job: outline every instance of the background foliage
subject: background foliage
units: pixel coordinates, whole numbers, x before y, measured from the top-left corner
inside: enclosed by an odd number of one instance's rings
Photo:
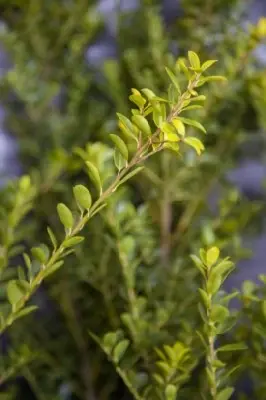
[[[129,339],[133,345],[127,353],[119,368],[136,372],[136,389],[144,387],[157,359],[155,347],[174,346],[178,355],[182,346],[193,351],[180,379],[181,391],[177,399],[198,399],[198,391],[204,391],[204,365],[200,338],[194,331],[201,329],[202,321],[198,310],[200,274],[188,256],[203,247],[215,245],[236,262],[249,254],[241,246],[241,235],[247,231],[253,233],[259,229],[264,205],[250,200],[236,190],[227,179],[227,173],[248,151],[252,152],[254,138],[259,145],[255,149],[257,158],[264,158],[266,78],[265,69],[254,56],[254,50],[265,37],[265,20],[255,27],[246,26],[243,1],[218,0],[214,1],[182,1],[182,15],[164,24],[157,1],[143,1],[138,11],[121,12],[117,21],[117,45],[116,58],[108,59],[101,67],[90,62],[88,49],[102,33],[103,23],[93,1],[51,2],[39,0],[1,3],[4,24],[0,31],[1,40],[11,59],[12,67],[1,79],[1,99],[7,113],[6,126],[18,142],[23,171],[30,175],[32,184],[25,193],[22,183],[12,182],[1,192],[1,241],[4,263],[9,265],[2,278],[7,282],[21,263],[21,246],[27,249],[47,241],[47,224],[60,237],[62,230],[56,211],[56,204],[61,201],[73,207],[72,185],[85,184],[95,194],[85,172],[82,158],[87,157],[94,162],[104,177],[114,174],[109,133],[117,133],[116,111],[128,115],[131,107],[128,96],[132,88],[148,88],[163,97],[170,83],[163,67],[173,68],[177,57],[184,57],[190,49],[197,52],[202,60],[215,59],[220,61],[213,67],[215,74],[228,77],[228,84],[209,83],[200,90],[207,98],[203,108],[189,113],[205,126],[208,134],[204,139],[205,151],[199,158],[193,149],[186,148],[178,158],[170,152],[159,153],[146,162],[146,168],[111,197],[106,208],[87,225],[84,232],[85,240],[66,260],[63,268],[49,278],[31,300],[40,309],[12,325],[4,339],[3,357],[1,362],[3,389],[11,392],[3,398],[27,398],[18,382],[9,379],[15,372],[28,383],[36,399],[123,399],[131,396],[116,370],[118,366],[108,362],[108,358],[88,332],[101,337],[109,331],[118,331],[118,337]],[[258,399],[265,398],[264,368],[265,328],[265,277],[261,277],[260,287],[247,281],[243,286],[238,310],[239,324],[221,341],[244,342],[250,344],[245,351],[226,353],[225,361],[231,367],[243,365],[229,377],[233,386],[248,372]],[[10,344],[15,353],[7,355]],[[8,306],[3,295],[3,310]]]

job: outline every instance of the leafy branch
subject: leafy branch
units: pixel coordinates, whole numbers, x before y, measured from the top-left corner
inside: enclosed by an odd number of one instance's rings
[[[65,257],[74,252],[74,247],[83,241],[84,237],[78,235],[90,219],[106,206],[108,199],[116,189],[143,169],[138,165],[157,152],[168,148],[179,154],[181,144],[187,144],[196,150],[199,155],[204,148],[202,143],[198,138],[187,136],[185,126],[190,125],[206,133],[204,128],[198,121],[180,117],[181,112],[203,106],[194,103],[205,101],[205,96],[199,95],[195,89],[210,81],[223,79],[222,77],[206,76],[202,75],[216,60],[205,61],[202,65],[196,53],[188,52],[188,65],[182,60],[177,60],[175,72],[165,69],[171,81],[167,99],[159,97],[149,89],[142,89],[143,96],[138,90],[132,89],[130,100],[139,108],[133,108],[131,120],[118,113],[120,135],[111,134],[110,139],[115,143],[114,160],[118,172],[112,183],[104,189],[98,168],[89,160],[85,161],[87,173],[100,195],[93,203],[90,191],[85,186],[76,185],[73,190],[74,197],[79,211],[79,216],[75,219],[72,212],[64,203],[58,204],[57,211],[61,222],[65,230],[65,236],[60,245],[50,227],[47,228],[53,248],[52,252],[43,244],[31,249],[31,256],[24,253],[24,257],[27,273],[21,272],[19,279],[9,281],[7,289],[7,296],[12,309],[7,316],[1,318],[0,329],[0,334],[17,319],[33,311],[37,307],[33,306],[24,307],[26,303],[44,280],[63,265]],[[180,73],[184,73],[188,81],[186,89],[182,92],[177,78]],[[37,274],[36,271],[36,264],[38,268]]]
[[[241,343],[228,344],[218,347],[216,342],[218,336],[230,330],[234,325],[235,321],[228,308],[228,304],[231,299],[238,295],[237,291],[229,295],[224,295],[221,290],[221,286],[234,267],[233,263],[227,258],[219,261],[220,251],[216,246],[206,250],[200,249],[200,257],[193,255],[191,257],[204,279],[204,288],[199,290],[203,305],[200,304],[199,309],[204,324],[202,333],[198,332],[200,338],[206,351],[206,369],[209,391],[210,396],[212,400],[228,400],[234,392],[234,388],[227,386],[228,378],[239,366],[226,370],[226,365],[218,356],[219,353],[243,350],[247,347]]]

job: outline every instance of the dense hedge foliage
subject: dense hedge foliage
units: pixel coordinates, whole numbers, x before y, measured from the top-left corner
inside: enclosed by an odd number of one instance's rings
[[[15,378],[21,376],[28,383],[36,399],[73,399],[96,400],[133,398],[138,400],[229,399],[238,385],[247,375],[256,400],[265,398],[265,372],[266,301],[265,292],[266,276],[260,276],[260,283],[244,282],[240,292],[226,293],[224,281],[237,261],[249,255],[240,242],[244,232],[254,233],[259,229],[264,210],[264,204],[248,199],[227,181],[227,173],[257,141],[256,158],[264,158],[266,79],[265,69],[256,58],[254,51],[266,37],[266,22],[263,18],[254,26],[247,24],[242,0],[197,1],[189,0],[181,2],[182,15],[165,24],[162,19],[159,5],[155,0],[143,1],[139,9],[119,13],[116,29],[117,43],[116,58],[108,59],[100,66],[90,62],[90,50],[105,27],[94,1],[19,1],[1,2],[2,23],[0,38],[13,66],[1,77],[0,98],[7,114],[6,127],[18,142],[24,176],[8,183],[1,191],[0,259],[1,275],[1,311],[0,328],[4,346],[0,364],[3,399],[27,398]],[[239,306],[234,310],[228,303],[236,298]],[[238,399],[251,398],[238,392],[234,392]]]

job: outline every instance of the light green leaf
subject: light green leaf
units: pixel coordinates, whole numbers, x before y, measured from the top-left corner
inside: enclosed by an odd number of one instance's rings
[[[200,252],[200,258],[204,265],[205,263],[206,265],[206,251],[204,249],[200,249],[199,254]]]
[[[177,391],[177,387],[172,384],[169,384],[166,386],[165,393],[166,400],[174,400],[176,399]]]
[[[201,67],[202,72],[203,72],[209,68],[218,61],[216,60],[209,60],[205,62],[204,62]]]
[[[167,135],[173,135],[177,138],[176,130],[175,129],[173,125],[172,125],[168,122],[163,122],[161,125],[160,129]]]
[[[19,302],[23,297],[25,294],[25,289],[20,285],[20,281],[14,280],[12,280],[8,282],[7,289],[7,296],[9,303],[13,306]]]
[[[217,400],[229,400],[232,395],[234,391],[235,390],[231,387],[227,387],[229,388],[226,388],[219,392],[217,396]]]
[[[206,261],[208,268],[209,268],[217,262],[218,258],[219,258],[220,252],[219,248],[215,247],[213,247],[207,250],[206,255]]]
[[[121,156],[121,154],[117,148],[115,148],[114,155],[114,162],[118,170],[119,171],[120,171],[127,166],[127,161],[124,159],[125,158]]]
[[[166,111],[165,104],[159,104],[155,107],[153,107],[153,120],[156,126],[159,128],[164,121],[165,121],[166,117]]]
[[[179,83],[176,76],[174,74],[169,68],[165,67],[167,73],[174,86],[177,90],[179,94],[181,94],[181,90],[179,84]]]
[[[202,102],[206,100],[206,96],[204,95],[200,95],[192,98],[190,98],[190,102],[193,102],[198,101]]]
[[[103,345],[105,349],[108,353],[110,353],[117,342],[118,338],[117,333],[115,332],[110,332],[106,334],[105,333],[103,340]]]
[[[182,108],[181,112],[193,110],[197,109],[201,109],[204,107],[201,105],[196,104],[192,105],[189,105],[183,108]]]
[[[112,134],[110,134],[110,137],[111,139],[117,147],[117,148],[121,155],[125,160],[128,160],[128,149],[125,143],[119,136]]]
[[[208,350],[208,346],[207,342],[200,331],[196,331],[196,333],[199,337],[205,349]]]
[[[130,139],[134,139],[137,143],[138,141],[138,140],[136,136],[137,134],[137,132],[134,126],[130,120],[126,117],[123,115],[119,113],[117,113],[117,116],[119,120],[119,127],[124,134],[126,138]]]
[[[95,165],[89,161],[86,161],[86,165],[88,169],[88,173],[90,178],[99,192],[100,196],[102,192],[102,185],[101,180],[98,169],[97,169]]]
[[[185,126],[183,122],[178,118],[176,118],[172,120],[172,122],[178,132],[181,136],[184,136],[185,134]]]
[[[156,97],[155,93],[151,90],[147,88],[145,88],[141,90],[147,98],[149,100],[154,99],[152,98]]]
[[[155,380],[157,384],[162,385],[164,385],[164,379],[158,374],[154,374],[152,375],[154,380]]]
[[[62,243],[63,247],[68,248],[76,245],[80,243],[84,240],[84,237],[80,236],[76,236],[69,238],[63,241],[65,242]]]
[[[199,156],[204,149],[204,145],[203,144],[198,138],[194,137],[188,137],[184,139],[185,144],[186,143],[195,149]]]
[[[113,351],[113,361],[118,364],[122,358],[126,351],[129,345],[129,340],[125,339],[123,340],[121,340],[116,346]]]
[[[43,264],[47,261],[47,257],[44,251],[41,247],[33,247],[31,250],[31,252],[34,258],[40,262],[42,264]]]
[[[18,312],[16,314],[16,319],[23,317],[31,313],[37,309],[38,307],[34,305],[33,306],[29,306],[24,308]]]
[[[66,228],[71,229],[73,225],[73,217],[71,212],[68,207],[64,204],[63,203],[59,203],[57,206],[57,211],[61,222],[64,226]]]
[[[203,289],[199,288],[198,291],[199,289],[200,294],[206,308],[209,307],[209,303],[210,303],[208,296],[208,294]]]
[[[196,256],[194,255],[190,255],[190,256],[198,270],[200,271],[203,276],[205,276],[205,267],[201,260]]]
[[[206,133],[206,131],[204,127],[198,122],[197,121],[182,117],[179,117],[179,118],[183,123],[194,127],[200,130],[205,133]]]
[[[28,190],[29,189],[31,185],[31,181],[30,176],[26,175],[25,175],[21,177],[19,181],[19,186],[20,190],[24,191],[24,192]]]
[[[170,361],[171,359],[171,361],[175,360],[176,356],[174,349],[168,345],[164,345],[163,347],[165,352],[167,355]]]
[[[225,363],[220,360],[216,358],[212,363],[216,368],[222,368],[226,366],[226,363]]]
[[[207,283],[208,292],[212,294],[212,295],[218,292],[222,283],[222,278],[218,275],[219,276],[215,276],[209,277],[209,279]]]
[[[23,258],[26,266],[29,271],[31,270],[31,267],[32,265],[30,257],[27,255],[29,254],[23,253]]]
[[[73,189],[75,199],[77,203],[81,209],[85,209],[89,210],[91,206],[92,202],[92,200],[90,192],[85,186],[81,185],[76,185]]]
[[[229,344],[222,346],[217,349],[217,352],[224,352],[239,351],[246,350],[248,348],[245,343],[241,342],[242,343],[237,343]]]
[[[126,181],[130,179],[144,169],[144,168],[145,167],[141,166],[136,168],[130,172],[120,180],[119,185],[118,183],[117,187],[125,183]]]
[[[201,67],[201,65],[200,60],[198,56],[195,52],[191,51],[188,51],[188,58],[190,63],[192,67],[196,69],[200,69]]]
[[[160,369],[161,373],[163,373],[167,377],[170,372],[171,368],[168,363],[167,363],[163,361],[158,361],[157,363],[156,361],[156,366]]]
[[[214,304],[212,308],[211,314],[211,318],[213,322],[217,323],[223,323],[229,315],[229,310],[225,307],[219,304]]]
[[[132,122],[140,129],[143,134],[147,137],[151,136],[151,129],[148,122],[145,117],[144,117],[141,115],[133,115],[132,118]]]
[[[47,227],[47,231],[49,236],[55,250],[57,247],[57,241],[55,236],[51,228],[49,227]]]
[[[133,94],[129,96],[130,101],[137,105],[141,110],[144,106],[146,102],[146,99],[139,94]]]
[[[50,275],[54,273],[56,271],[64,264],[64,260],[61,260],[57,262],[45,269],[43,273],[44,278],[45,278]]]
[[[208,82],[217,82],[215,81],[219,82],[220,81],[225,82],[228,80],[225,77],[221,76],[208,76],[210,77],[205,77],[200,79],[198,83],[197,87],[199,87]]]
[[[211,270],[210,275],[210,276],[215,275],[225,276],[226,275],[234,268],[234,263],[228,260],[223,260]]]

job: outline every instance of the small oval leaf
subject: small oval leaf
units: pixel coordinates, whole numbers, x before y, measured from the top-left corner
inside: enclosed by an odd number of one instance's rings
[[[179,117],[179,118],[183,123],[194,127],[200,130],[205,133],[206,133],[206,129],[197,121],[182,117]]]
[[[113,141],[121,155],[125,160],[128,160],[128,149],[125,143],[119,136],[112,134],[110,134],[110,137],[112,141]]]
[[[85,186],[81,185],[76,185],[73,189],[74,196],[76,200],[77,203],[81,209],[90,209],[92,202],[92,200],[90,192]]]
[[[67,248],[70,247],[74,246],[80,243],[84,240],[84,237],[80,236],[75,236],[67,239],[62,243],[63,247]]]
[[[195,52],[191,51],[188,51],[188,58],[190,63],[192,67],[196,69],[200,69],[201,66],[199,57],[198,56]]]
[[[125,339],[121,341],[120,341],[114,349],[113,354],[113,359],[115,363],[119,363],[120,359],[121,360],[129,345],[129,340]]]
[[[71,212],[68,207],[64,204],[63,203],[59,203],[57,206],[57,211],[61,222],[64,226],[66,228],[71,229],[73,225],[73,217]]]
[[[220,253],[220,249],[214,246],[215,247],[213,247],[207,250],[206,255],[206,261],[207,265],[209,268],[216,263],[219,257]]]
[[[226,388],[219,392],[217,396],[217,400],[229,400],[232,395],[234,391],[234,389],[230,387]]]
[[[201,154],[204,149],[204,145],[203,144],[198,138],[194,137],[188,137],[184,139],[184,142],[193,148],[195,148],[194,149],[198,155],[202,155]]]
[[[144,117],[141,115],[134,115],[132,118],[132,122],[140,129],[143,134],[147,137],[151,136],[151,130],[148,122],[145,117]]]
[[[43,264],[47,261],[47,257],[44,251],[41,247],[33,247],[31,250],[31,252],[33,256],[37,260],[42,264]]]
[[[102,185],[101,180],[98,169],[95,166],[95,165],[88,161],[86,161],[86,166],[87,164],[89,176],[92,181],[98,190],[101,195],[102,192]]]
[[[25,293],[25,289],[18,283],[20,282],[16,280],[12,280],[8,282],[7,289],[7,296],[9,303],[13,306],[19,302],[24,295]]]

